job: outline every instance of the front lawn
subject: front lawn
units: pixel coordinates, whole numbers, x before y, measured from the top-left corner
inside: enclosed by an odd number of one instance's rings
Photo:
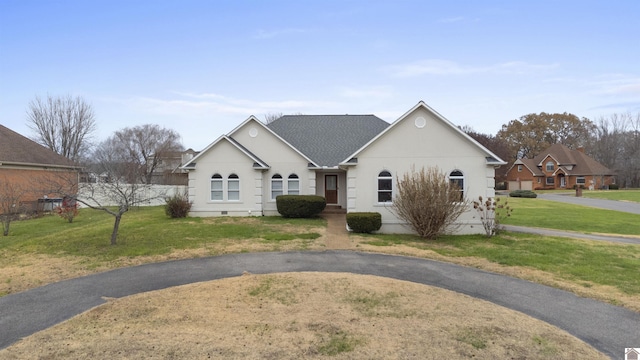
[[[534,198],[510,198],[505,198],[513,209],[511,216],[503,221],[504,224],[565,230],[589,233],[622,234],[627,235],[640,235],[640,215],[569,204]]]

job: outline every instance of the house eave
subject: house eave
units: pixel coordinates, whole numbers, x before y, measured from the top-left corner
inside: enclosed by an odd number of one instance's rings
[[[3,161],[5,162],[0,162],[0,166],[12,166],[21,167],[40,168],[45,170],[51,168],[72,170],[79,171],[84,167],[80,166],[63,165],[55,164],[40,164],[36,163],[16,162],[9,162]]]

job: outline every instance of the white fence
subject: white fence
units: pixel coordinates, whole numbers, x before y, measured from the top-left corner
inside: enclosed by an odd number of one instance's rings
[[[135,197],[137,200],[135,206],[153,206],[164,205],[166,197],[171,197],[176,194],[186,194],[188,187],[184,185],[148,185],[142,184],[136,187]],[[80,199],[86,201],[92,196],[102,206],[117,206],[118,197],[108,196],[110,188],[108,184],[82,184],[81,182],[78,197]],[[127,188],[131,189],[131,186],[123,185],[123,188]],[[85,207],[81,203],[81,207]]]

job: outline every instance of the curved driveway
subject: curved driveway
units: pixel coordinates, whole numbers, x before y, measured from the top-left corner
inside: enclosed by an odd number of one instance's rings
[[[612,358],[624,358],[624,347],[640,347],[640,314],[623,308],[580,297],[565,291],[518,279],[452,264],[423,259],[378,254],[343,251],[325,251],[319,252],[258,253],[234,254],[215,257],[174,261],[119,269],[51,284],[38,288],[0,298],[0,349],[8,346],[22,338],[63,321],[94,307],[105,303],[104,297],[118,298],[142,292],[156,290],[191,283],[239,276],[245,271],[256,274],[311,271],[322,272],[345,272],[380,276],[440,287],[489,301],[521,312],[556,326],[581,339]]]

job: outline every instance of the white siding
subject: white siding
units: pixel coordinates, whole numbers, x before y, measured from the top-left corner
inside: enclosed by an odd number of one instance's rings
[[[463,136],[423,108],[419,108],[398,123],[390,130],[357,155],[357,165],[348,170],[348,212],[370,211],[381,212],[383,219],[383,226],[380,232],[397,233],[412,231],[390,212],[390,204],[378,204],[377,199],[377,176],[383,169],[392,173],[394,190],[398,178],[411,171],[413,166],[417,172],[422,168],[435,167],[447,174],[454,170],[463,171],[465,197],[471,200],[494,195],[493,184],[494,168],[486,165],[485,153]],[[469,210],[458,220],[466,225],[457,232],[461,233],[482,233],[482,226],[471,206]],[[425,118],[424,127],[420,128],[414,124],[417,117]]]

